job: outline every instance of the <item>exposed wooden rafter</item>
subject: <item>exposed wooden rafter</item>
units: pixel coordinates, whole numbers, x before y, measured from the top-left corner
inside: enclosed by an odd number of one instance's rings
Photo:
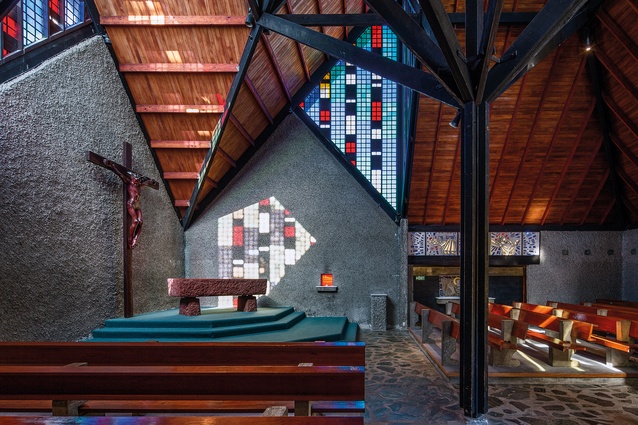
[[[100,16],[100,24],[106,26],[245,26],[246,16],[223,16],[213,15],[207,16],[203,15],[197,16],[191,15],[185,16],[149,15],[143,16],[132,15],[130,16]]]
[[[265,104],[261,96],[254,85],[251,79],[246,74],[245,81],[246,85],[249,89],[260,108],[272,126],[274,120],[271,114]]]
[[[209,113],[222,114],[224,111],[224,105],[201,104],[203,105],[136,105],[136,112],[141,113],[190,113],[195,114],[202,113],[206,114]]]
[[[151,140],[150,143],[151,148],[156,149],[209,149],[211,145],[211,141],[209,140],[202,141],[196,140]]]
[[[155,73],[157,72],[190,73],[233,73],[238,71],[238,64],[212,64],[190,63],[142,63],[138,64],[119,64],[119,71],[124,73],[141,72]]]
[[[254,138],[252,137],[244,127],[237,119],[234,115],[231,114],[229,118],[232,123],[242,135],[247,142],[252,146],[256,145],[255,144]]]
[[[199,173],[197,172],[164,172],[163,174],[163,178],[169,180],[195,180],[199,179]]]
[[[262,37],[262,42],[266,50],[269,59],[276,72],[280,84],[289,102],[291,99],[291,93],[280,65],[270,43],[268,36]]]

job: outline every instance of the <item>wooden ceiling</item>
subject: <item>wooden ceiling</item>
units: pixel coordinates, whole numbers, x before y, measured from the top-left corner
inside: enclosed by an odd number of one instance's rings
[[[247,27],[248,2],[243,0],[193,1],[165,0],[146,2],[127,0],[94,0],[105,27],[168,190],[185,227],[209,205],[313,84],[325,73],[327,55],[274,32],[261,33],[261,26]],[[634,0],[606,0],[587,26],[594,48],[586,54],[582,32],[575,33],[491,104],[490,139],[490,222],[495,225],[585,226],[589,225],[622,228],[638,223],[638,124],[638,30],[638,2]],[[410,225],[458,225],[460,221],[460,131],[449,126],[457,110],[421,94],[419,101],[411,176],[406,182],[409,193],[406,216]],[[288,0],[276,14],[361,14],[369,10],[361,0]],[[521,24],[500,24],[496,38],[495,57],[500,57],[526,26]],[[547,3],[543,0],[505,0],[503,12],[538,12]],[[349,38],[352,27],[328,26],[310,28],[341,40]],[[442,1],[448,13],[463,13],[465,1]],[[463,45],[464,27],[456,25],[457,36]]]

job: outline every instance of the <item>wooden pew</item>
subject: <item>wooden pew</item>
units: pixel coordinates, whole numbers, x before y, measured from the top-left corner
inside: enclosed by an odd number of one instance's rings
[[[224,416],[213,417],[209,416],[188,416],[120,417],[59,417],[9,416],[2,416],[2,425],[363,425],[363,417],[349,416],[350,417],[320,416],[303,417],[293,416],[246,416],[242,417]]]
[[[512,358],[513,354],[518,350],[518,339],[527,339],[528,324],[521,321],[498,315],[492,313],[488,313],[488,325],[491,329],[498,330],[498,334],[492,331],[488,332],[488,343],[490,350],[488,361],[490,365],[499,366],[515,367],[520,365],[520,361]]]
[[[421,319],[422,335],[422,342],[432,342],[430,335],[435,327],[441,330],[441,361],[444,366],[455,365],[459,362],[451,358],[452,354],[456,351],[456,347],[460,334],[460,325],[459,321],[436,310],[425,306],[417,302],[415,306],[416,313],[420,315]]]
[[[491,311],[509,311],[510,317],[524,322],[532,326],[543,329],[545,333],[529,328],[527,334],[527,338],[548,345],[549,361],[550,365],[558,367],[576,367],[579,363],[572,359],[572,355],[575,350],[585,350],[585,347],[577,343],[573,333],[579,333],[585,336],[589,332],[591,335],[592,325],[588,324],[578,324],[574,327],[574,321],[566,320],[559,317],[535,312],[528,310],[521,310],[514,308],[507,310],[507,306],[503,306],[496,304],[490,304]]]
[[[58,415],[66,406],[66,414],[85,414],[124,412],[146,413],[243,412],[263,411],[265,405],[283,405],[295,410],[296,415],[309,414],[315,406],[325,412],[364,412],[363,374],[365,362],[365,343],[359,343],[57,343],[0,343],[0,379],[22,376],[28,384],[23,389],[0,389],[0,411],[29,411],[28,402],[33,403],[34,411],[39,411],[47,400],[51,410],[51,399]],[[74,385],[85,384],[84,380],[102,382],[102,374],[111,369],[120,374],[122,382],[142,382],[155,380],[169,369],[179,369],[192,376],[193,383],[176,375],[166,375],[176,386],[173,392],[167,391],[165,398],[151,389],[138,388],[139,395],[124,393],[129,390],[114,383],[112,391],[105,386],[104,392],[92,393],[90,387],[75,386],[77,393],[43,394],[36,384],[38,371],[49,373],[61,384],[71,379]],[[314,386],[315,396],[320,396],[321,379],[327,379],[326,372],[332,370],[336,373],[331,382],[341,384],[339,376],[345,376],[344,385],[349,385],[352,391],[350,398],[327,394],[314,399],[302,392],[297,396],[294,387],[284,388],[289,384]],[[212,379],[219,383],[232,376],[232,384],[243,382],[244,392],[238,387],[227,386],[216,393],[196,384],[200,380]],[[251,382],[264,381],[261,395],[254,392],[260,389]],[[135,374],[142,370],[150,375],[148,379]],[[67,400],[90,400],[82,404],[72,403]],[[287,385],[283,383],[281,376],[289,376]],[[323,390],[329,393],[329,378]],[[282,371],[284,375],[272,374],[272,371]],[[170,384],[157,382],[159,388]],[[15,401],[16,409],[11,409],[11,401]],[[251,371],[262,375],[250,377]],[[267,384],[273,378],[277,385]],[[293,374],[285,375],[289,370],[296,370]],[[199,389],[205,393],[198,394]]]
[[[596,299],[596,303],[603,304],[611,305],[629,308],[633,309],[638,310],[638,302],[634,302],[622,300],[608,299]]]

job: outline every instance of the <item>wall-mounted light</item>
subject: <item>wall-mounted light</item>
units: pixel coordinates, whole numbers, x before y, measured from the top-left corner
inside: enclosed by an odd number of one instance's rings
[[[249,28],[252,28],[254,25],[254,18],[251,9],[249,8],[248,14],[245,21],[245,25]]]
[[[590,52],[592,49],[592,43],[591,36],[587,35],[585,38],[585,50],[586,52]]]
[[[316,287],[318,292],[337,292],[338,288],[334,283],[333,274],[329,273],[322,273],[320,280],[320,285]]]
[[[459,109],[456,114],[452,121],[449,122],[449,125],[453,128],[458,128],[459,124],[461,119],[462,111],[463,110]]]

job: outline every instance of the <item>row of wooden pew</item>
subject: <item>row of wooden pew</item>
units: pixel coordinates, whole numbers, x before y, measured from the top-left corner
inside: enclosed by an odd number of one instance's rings
[[[579,363],[572,358],[573,353],[577,351],[604,352],[606,364],[612,366],[627,366],[635,364],[636,358],[633,353],[638,346],[635,342],[638,337],[638,308],[600,302],[584,305],[548,301],[546,306],[519,302],[511,306],[489,303],[488,324],[488,342],[490,349],[489,363],[493,365],[506,366],[518,366],[519,362],[511,358],[517,349],[519,340],[532,340],[548,348],[548,363],[553,366],[577,367]],[[424,342],[428,340],[433,325],[441,329],[442,351],[442,361],[444,365],[455,364],[451,357],[454,351],[458,337],[460,326],[457,319],[461,309],[458,304],[452,304],[451,317],[416,302],[416,312],[421,315]]]
[[[1,342],[0,350],[0,412],[24,412],[59,415],[138,415],[159,413],[180,415],[221,413],[243,415],[244,423],[267,424],[274,423],[249,414],[264,412],[268,415],[275,411],[285,416],[278,423],[284,424],[291,418],[321,413],[338,415],[342,421],[326,416],[326,424],[362,424],[365,405],[365,343],[166,343],[154,342],[132,343],[21,343]],[[62,424],[90,424],[82,416],[82,420],[70,419]],[[224,416],[216,418],[214,424],[236,423]],[[180,425],[179,415],[175,422],[164,419],[163,425]],[[1,416],[1,423],[8,423],[8,416]],[[314,418],[309,423],[324,423]],[[289,411],[294,411],[294,416],[287,416]]]

